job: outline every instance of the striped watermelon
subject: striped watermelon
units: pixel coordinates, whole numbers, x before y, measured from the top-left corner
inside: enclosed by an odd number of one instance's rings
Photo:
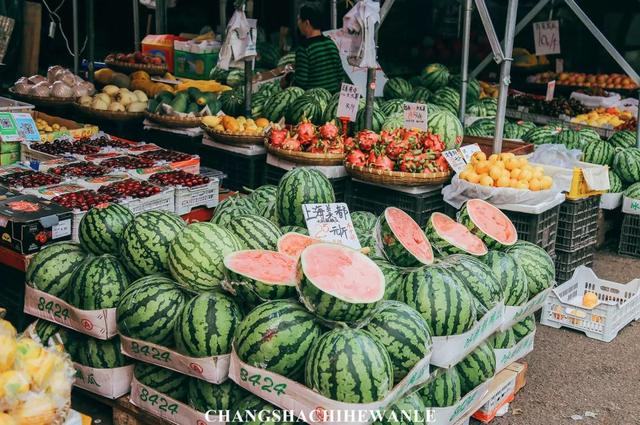
[[[40,339],[42,345],[46,347],[49,346],[50,339],[54,337],[53,343],[56,344],[55,336],[59,334],[60,340],[64,343],[66,343],[68,331],[63,327],[51,322],[42,319],[38,319],[35,323],[34,330],[36,334]]]
[[[309,352],[305,367],[305,385],[324,396],[337,401],[351,403],[368,403],[378,401],[384,398],[392,388],[394,383],[393,368],[389,355],[380,342],[367,331],[352,329],[335,329],[324,334],[314,342]]]
[[[57,297],[65,298],[69,283],[73,273],[85,260],[87,254],[82,249],[80,245],[72,242],[58,242],[47,246],[33,256],[27,267],[25,280],[28,285]]]
[[[356,232],[361,231],[373,231],[375,228],[377,219],[376,215],[368,211],[355,211],[350,213],[351,218],[354,228]]]
[[[342,125],[337,115],[337,110],[339,102],[339,96],[334,95],[328,102],[323,114],[322,121],[326,123],[327,122],[332,122],[338,126],[340,129]]]
[[[478,137],[490,137],[494,135],[495,131],[495,119],[491,118],[480,118],[471,124],[464,130],[464,134],[466,135]],[[505,125],[505,134],[506,132],[506,123]]]
[[[583,139],[578,131],[570,129],[563,129],[557,134],[555,142],[559,144],[563,144],[569,149],[583,149],[587,145],[587,141]]]
[[[132,283],[122,296],[116,311],[118,329],[120,333],[130,337],[166,346],[172,346],[174,339],[174,327],[179,318],[187,298],[185,294],[173,280],[160,276],[148,276]]]
[[[440,256],[445,256],[453,254],[464,253],[479,256],[484,255],[488,252],[485,244],[465,227],[444,214],[436,212],[431,215],[427,223],[426,232],[427,238]]]
[[[281,179],[278,186],[277,199],[276,205],[278,217],[282,225],[287,225],[306,226],[302,209],[302,204],[325,203],[331,203],[335,202],[335,196],[332,185],[325,175],[314,169],[310,169],[302,167],[293,169],[287,172]]]
[[[392,114],[397,113],[404,113],[404,106],[405,100],[401,99],[392,99],[384,101],[380,107],[380,111],[387,117]]]
[[[430,353],[432,343],[428,325],[424,319],[416,310],[401,302],[395,301],[385,301],[380,308],[364,328],[379,340],[389,354],[393,366],[395,383],[401,381],[416,364]]]
[[[224,259],[224,263],[229,275],[227,284],[228,290],[252,307],[266,300],[293,298],[296,293],[296,284],[298,280],[297,265],[297,259],[278,252],[262,250],[243,250],[229,254]]]
[[[523,320],[515,324],[511,329],[514,334],[516,342],[519,342],[525,337],[534,331],[536,327],[535,320],[535,315],[531,315]]]
[[[515,244],[518,239],[516,228],[508,217],[496,207],[481,199],[470,199],[464,205],[458,215],[458,222],[464,225],[484,242],[489,249],[501,249]]]
[[[437,63],[433,63],[426,66],[422,71],[420,76],[421,80],[423,86],[432,91],[435,91],[447,85],[450,77],[450,73],[446,66]]]
[[[218,411],[229,410],[234,410],[241,400],[246,397],[248,393],[229,379],[221,384],[214,384],[203,380],[192,378],[188,384],[188,402],[191,407],[200,412],[206,412],[210,410]]]
[[[169,271],[178,285],[187,290],[196,292],[212,290],[219,287],[225,276],[225,270],[223,262],[225,256],[244,247],[234,234],[221,226],[212,223],[201,222],[191,224],[179,232],[169,245],[167,262]]]
[[[481,259],[493,272],[502,287],[504,298],[504,302],[506,306],[516,306],[523,305],[529,298],[527,277],[524,270],[520,265],[518,260],[511,255],[500,251],[491,251]]]
[[[461,123],[455,114],[443,109],[435,111],[428,110],[428,129],[431,133],[439,135],[445,143],[447,149],[453,149],[459,147],[462,142],[464,131]]]
[[[443,336],[460,334],[466,332],[476,323],[476,308],[473,298],[460,279],[453,271],[451,266],[444,264],[438,264],[414,271],[408,274],[404,285],[399,292],[398,299],[418,311],[427,322],[433,336]]]
[[[152,274],[168,271],[168,245],[186,224],[178,215],[161,211],[148,211],[137,216],[128,224],[123,233],[120,249],[121,258],[128,271],[137,278]]]
[[[259,211],[269,204],[275,202],[277,195],[277,186],[273,185],[263,185],[255,189],[249,189],[250,194],[248,195],[248,199],[253,205],[255,211]]]
[[[382,130],[385,131],[389,131],[405,127],[404,126],[404,112],[400,113],[395,113],[388,115],[383,123]]]
[[[81,245],[85,250],[94,254],[108,254],[119,255],[120,242],[124,228],[133,220],[134,216],[126,207],[115,203],[102,206],[102,205],[97,206],[89,210],[80,221],[78,234]]]
[[[105,254],[100,256],[87,258],[74,272],[69,283],[69,290],[67,296],[67,301],[76,307],[85,310],[95,310],[109,308],[114,308],[118,305],[121,296],[129,284],[129,278],[125,269],[115,256]]]
[[[504,129],[504,137],[512,139],[522,139],[527,132],[536,127],[534,123],[526,121],[506,121]]]
[[[305,93],[305,94],[295,99],[288,107],[286,113],[286,122],[294,125],[305,121],[306,120],[311,122],[317,125],[321,125],[323,123],[324,109],[326,108],[326,104],[319,98]]]
[[[244,69],[231,69],[227,75],[226,81],[226,85],[233,87],[243,86],[245,81],[245,74]]]
[[[295,99],[304,94],[304,90],[298,87],[289,87],[284,90],[274,95],[265,102],[263,109],[265,112],[265,118],[272,122],[278,122],[284,117],[288,108],[293,102]]]
[[[304,304],[311,312],[325,320],[341,322],[358,322],[372,314],[383,298],[385,286],[384,276],[375,263],[366,256],[355,250],[337,244],[317,243],[305,248],[300,257],[300,265],[303,275],[298,284],[298,292]]]
[[[578,129],[578,133],[580,138],[583,142],[583,144],[585,144],[589,142],[594,142],[601,141],[601,137],[597,131],[591,128],[583,128],[579,130]]]
[[[331,100],[333,95],[327,89],[319,87],[309,89],[305,92],[305,96],[312,98],[314,98],[318,100],[325,105]]]
[[[289,377],[297,377],[304,367],[305,360],[312,345],[322,332],[321,328],[313,316],[295,301],[285,300],[277,300],[263,303],[249,312],[241,322],[236,329],[234,342],[239,358],[250,365],[268,370]]]
[[[490,268],[477,258],[461,254],[448,256],[444,261],[451,265],[453,271],[463,283],[473,296],[476,302],[476,310],[478,319],[481,317],[503,300],[503,290],[500,284]]]
[[[386,259],[396,266],[403,267],[415,267],[432,264],[434,258],[431,246],[420,226],[406,213],[398,208],[388,206],[378,219],[377,228],[377,236],[380,247]]]
[[[530,130],[522,136],[522,140],[536,145],[547,144],[553,144],[557,143],[557,136],[561,129],[551,126],[544,126],[540,127],[537,127]]]
[[[289,65],[295,65],[295,59],[296,55],[295,52],[291,52],[286,54],[281,57],[280,58],[277,63],[277,67],[279,67]]]
[[[383,419],[375,422],[376,424],[389,425],[425,425],[425,418],[427,417],[425,414],[426,408],[422,399],[416,392],[401,398],[386,408],[385,409]]]
[[[251,118],[255,120],[265,115],[264,106],[266,102],[273,94],[267,92],[263,93],[258,92],[252,96],[251,103]]]
[[[277,213],[277,209],[276,200],[266,205],[260,210],[258,211],[258,215],[269,221],[271,224],[280,225]]]
[[[175,324],[174,331],[175,346],[178,352],[195,357],[206,357],[227,354],[231,352],[231,345],[235,330],[242,318],[242,311],[232,298],[219,292],[200,294],[186,303]]]
[[[372,124],[370,130],[377,132],[381,131],[385,121],[386,117],[384,113],[378,108],[374,108],[372,112]],[[356,118],[356,124],[355,122],[356,131],[360,131],[366,129],[366,115],[364,107],[358,111]]]
[[[252,200],[249,196],[239,195],[234,195],[226,198],[217,205],[214,212],[211,222],[215,224],[226,225],[229,223],[230,219],[236,215],[245,214],[255,214],[257,210]]]
[[[209,77],[211,80],[215,80],[223,84],[227,82],[226,81],[228,75],[230,71],[228,70],[224,70],[215,66],[210,72]]]
[[[273,44],[266,42],[260,42],[256,44],[257,60],[257,65],[264,68],[271,69],[276,67],[280,58],[280,51],[279,47]]]
[[[454,115],[458,113],[460,106],[460,94],[455,90],[449,87],[443,87],[435,92],[432,101],[433,103],[450,112]]]
[[[514,331],[511,329],[507,329],[506,331],[498,332],[491,336],[488,342],[494,349],[508,349],[514,347],[517,343]]]
[[[219,99],[221,106],[222,111],[227,115],[236,117],[244,114],[245,108],[245,99],[244,86],[239,86],[224,92],[220,94]]]
[[[481,90],[479,80],[478,80],[469,76],[468,80],[467,91],[467,104],[471,103],[479,99]],[[448,85],[459,93],[461,93],[462,87],[462,77],[459,73],[451,76]]]
[[[599,141],[595,142],[591,142],[586,145],[583,150],[583,161],[588,162],[594,164],[605,165],[609,165],[612,163],[615,152],[614,148],[608,143],[604,141]]]
[[[383,298],[386,300],[396,300],[401,289],[404,284],[406,274],[404,269],[395,266],[384,259],[379,257],[373,257],[372,259],[378,266],[382,272],[385,278],[385,292]]]
[[[154,389],[160,393],[179,401],[186,401],[187,397],[187,385],[190,379],[186,376],[168,369],[150,364],[142,363],[136,363],[134,370],[134,375],[137,380],[144,385]]]
[[[392,78],[387,81],[383,89],[383,94],[385,99],[400,99],[405,100],[409,98],[413,90],[412,85],[406,80],[402,78],[396,77],[397,78]]]
[[[241,215],[232,219],[229,224],[228,228],[236,237],[240,241],[242,246],[251,249],[264,249],[275,250],[278,239],[282,235],[278,226],[268,219],[257,215]]]
[[[609,176],[610,188],[609,192],[612,193],[618,193],[623,191],[623,184],[621,179],[615,171],[611,170],[608,171]]]
[[[455,367],[447,369],[437,369],[434,373],[434,378],[427,383],[420,391],[423,398],[424,403],[426,407],[436,408],[452,406],[458,402],[461,398],[461,384],[459,375]]]
[[[615,153],[612,165],[613,170],[615,171],[624,183],[631,184],[640,181],[640,149],[636,148],[625,148],[627,149],[620,150]]]
[[[292,416],[285,416],[289,413],[285,411],[283,412],[273,405],[252,394],[237,403],[234,410],[241,413],[247,419],[243,422],[234,421],[233,423],[237,424],[241,423],[245,425],[295,425],[296,421],[285,421]]]
[[[430,99],[431,99],[432,95],[431,91],[425,87],[415,87],[411,95],[410,102],[427,104]]]
[[[628,198],[640,200],[640,182],[636,183],[635,183],[627,188],[623,193],[624,196]]]
[[[622,148],[628,148],[636,146],[636,134],[634,131],[624,130],[622,131],[617,131],[610,136],[607,142],[615,148],[619,147]]]
[[[467,394],[481,384],[492,378],[495,374],[496,362],[495,356],[491,347],[488,343],[484,342],[469,354],[459,363],[455,367],[460,378],[462,394]]]
[[[519,241],[514,245],[506,249],[507,253],[512,255],[522,267],[527,277],[529,296],[530,299],[534,297],[539,293],[554,284],[555,278],[555,268],[553,260],[545,250],[532,243],[524,241]]]
[[[308,236],[309,234],[308,230],[304,227],[296,226],[291,226],[285,225],[287,226],[282,226],[281,225],[280,230],[283,236],[284,235],[288,233],[297,233]]]
[[[73,347],[69,352],[73,351],[72,359],[76,362],[89,367],[101,369],[110,369],[127,365],[130,361],[121,353],[120,344],[120,340],[117,336],[109,340],[100,340],[80,334],[74,333],[69,344]]]

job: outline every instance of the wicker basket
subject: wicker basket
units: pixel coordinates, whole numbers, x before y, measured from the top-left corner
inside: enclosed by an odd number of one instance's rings
[[[145,112],[120,112],[104,110],[100,110],[94,109],[90,107],[75,103],[77,110],[84,115],[93,118],[103,120],[119,121],[123,122],[128,121],[142,121],[145,116]]]
[[[36,106],[62,106],[69,105],[74,103],[76,99],[75,97],[60,98],[56,97],[43,97],[26,94],[20,94],[15,92],[13,88],[9,88],[9,92],[17,99],[30,103]]]
[[[265,139],[264,143],[266,148],[269,153],[290,162],[307,165],[320,166],[331,166],[342,165],[344,161],[344,154],[334,154],[330,153],[322,154],[289,150],[274,147]]]
[[[183,118],[178,116],[164,115],[148,112],[145,112],[147,118],[152,121],[166,127],[173,128],[188,128],[199,127],[201,123],[201,117],[187,117]]]
[[[162,65],[144,64],[130,63],[113,60],[105,60],[105,64],[110,68],[116,71],[126,73],[131,73],[137,71],[144,71],[151,75],[164,75],[167,71],[167,65]]]
[[[413,187],[418,186],[441,185],[447,183],[451,177],[451,172],[425,173],[412,173],[393,171],[380,170],[352,165],[345,162],[345,167],[349,175],[362,181],[386,185],[405,186],[409,186]]]
[[[230,145],[256,145],[263,146],[264,136],[260,136],[240,135],[223,133],[215,131],[203,124],[201,124],[201,128],[216,142]]]

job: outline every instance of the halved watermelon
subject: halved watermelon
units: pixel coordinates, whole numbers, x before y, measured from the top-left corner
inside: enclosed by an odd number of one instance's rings
[[[281,253],[289,256],[293,258],[297,261],[304,249],[308,246],[319,242],[318,240],[302,234],[294,232],[289,232],[280,237],[277,242],[277,250]]]
[[[224,264],[228,272],[228,278],[223,287],[238,296],[251,305],[255,305],[267,300],[283,299],[294,297],[296,292],[295,288],[298,278],[297,260],[278,252],[263,250],[241,250],[227,255],[224,259]]]
[[[483,241],[489,249],[495,249],[499,250],[515,244],[518,239],[517,230],[509,218],[501,211],[496,207],[481,199],[470,199],[465,204],[459,214],[458,221],[465,226]]]
[[[488,253],[488,249],[482,240],[472,233],[463,225],[455,221],[446,215],[441,213],[436,212],[431,215],[428,221],[426,231],[427,238],[438,253],[442,256],[464,253],[476,256],[482,256]]]
[[[415,267],[432,264],[434,259],[432,248],[425,234],[417,223],[406,213],[398,208],[388,206],[378,219],[378,243],[385,257],[393,264],[400,267]]]
[[[369,258],[360,252],[337,244],[317,243],[309,246],[303,251],[300,257],[300,264],[303,275],[298,285],[298,291],[305,306],[313,313],[326,320],[341,322],[357,322],[369,316],[382,300],[385,288],[385,278],[379,267]]]

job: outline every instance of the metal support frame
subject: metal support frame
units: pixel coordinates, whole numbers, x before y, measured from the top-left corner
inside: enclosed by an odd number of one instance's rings
[[[94,12],[94,0],[87,0],[86,7],[86,16],[87,28],[88,36],[87,34],[88,52],[88,75],[89,81],[94,82],[94,73],[95,69],[94,65],[95,61],[95,35]]]
[[[494,60],[499,64],[505,60],[505,54],[502,49],[496,33],[492,23],[490,15],[488,9],[484,0],[474,0],[479,13],[489,42],[494,56]]]
[[[395,2],[395,0],[386,0],[382,6],[381,5],[380,14],[380,25],[383,23],[391,8]]]
[[[252,105],[252,91],[253,69],[253,58],[249,59],[245,59],[244,64],[245,88],[244,92],[245,98],[245,115],[248,119],[251,117]],[[252,17],[253,8],[247,8],[243,7],[247,12],[247,19]]]
[[[166,33],[167,29],[167,5],[166,0],[156,0],[155,19],[155,29],[156,34],[162,34]]]
[[[227,1],[225,0],[219,0],[219,4],[220,24],[220,30],[219,30],[221,34],[225,34],[226,33],[227,21],[227,15],[226,17],[227,12],[226,5]]]
[[[337,29],[337,0],[331,0],[330,3],[330,15],[331,29]]]
[[[72,0],[73,18],[73,43],[74,65],[74,74],[78,75],[79,71],[80,60],[79,45],[79,35],[78,0]]]
[[[376,68],[368,68],[367,71],[366,98],[365,96],[365,128],[370,129],[372,128],[373,118],[373,111],[375,94],[376,82]],[[380,27],[381,21],[375,26],[374,34],[376,49],[376,57],[377,59],[377,54],[378,32]],[[372,0],[376,2],[379,2],[379,0]],[[382,16],[382,12],[380,15]]]
[[[467,96],[468,80],[469,47],[470,43],[471,16],[473,9],[473,0],[464,0],[463,21],[462,55],[461,68],[461,85],[460,102],[459,117],[461,122],[464,123],[465,117]]]
[[[140,25],[139,4],[139,0],[132,0],[133,11],[134,43],[134,51],[137,52],[141,51]]]

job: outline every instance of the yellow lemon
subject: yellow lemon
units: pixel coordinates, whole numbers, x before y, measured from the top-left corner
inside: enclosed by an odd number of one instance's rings
[[[528,183],[529,182],[520,180],[517,185],[517,189],[528,189]]]
[[[518,179],[519,179],[520,176],[522,172],[523,171],[519,168],[515,168],[511,170],[510,169],[510,174],[511,178]]]
[[[474,164],[481,161],[485,161],[487,159],[485,153],[481,151],[478,151],[473,154],[471,159],[471,163]]]
[[[518,157],[516,158],[518,158],[519,166],[518,168],[523,168],[528,165],[528,161],[526,157],[522,156]]]
[[[497,180],[502,176],[503,172],[502,168],[499,167],[495,165],[490,168],[489,175],[493,180]]]
[[[506,169],[511,171],[512,170],[519,168],[520,162],[520,161],[515,158],[510,158],[506,160],[505,167]]]
[[[492,163],[493,163],[497,162],[500,158],[501,157],[497,154],[493,154],[489,156],[488,161]]]
[[[531,179],[532,177],[533,176],[531,171],[525,169],[520,173],[519,180],[522,181],[527,181]]]
[[[467,180],[471,183],[478,184],[480,180],[480,175],[479,175],[474,171],[470,171],[467,176]]]
[[[514,154],[510,152],[504,152],[506,153],[501,153],[500,156],[503,161],[506,161],[515,157],[515,154]]]
[[[512,178],[511,180],[510,178],[510,183],[509,187],[511,188],[518,189],[519,181],[518,179]]]
[[[488,173],[491,165],[488,161],[484,160],[483,161],[479,161],[475,166],[475,171],[479,174]]]

